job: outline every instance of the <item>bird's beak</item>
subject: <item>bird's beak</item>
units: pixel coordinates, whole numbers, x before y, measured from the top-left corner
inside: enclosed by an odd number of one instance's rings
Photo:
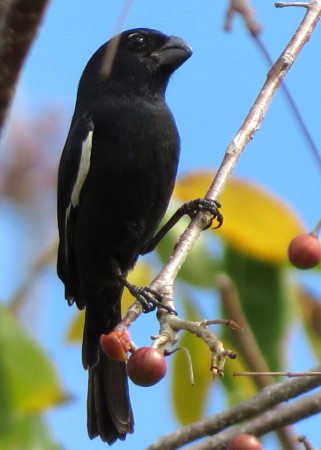
[[[152,53],[152,57],[156,60],[159,67],[168,67],[174,71],[186,61],[192,54],[192,50],[190,46],[183,40],[179,38],[174,36],[170,36],[164,45],[156,51]]]

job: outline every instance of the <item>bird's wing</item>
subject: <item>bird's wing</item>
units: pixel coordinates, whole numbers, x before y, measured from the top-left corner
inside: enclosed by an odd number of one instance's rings
[[[57,269],[59,276],[65,284],[65,297],[71,305],[77,297],[80,303],[76,302],[79,307],[85,307],[81,303],[76,291],[78,284],[78,276],[72,248],[73,234],[74,228],[77,218],[77,213],[82,189],[89,171],[92,146],[92,140],[94,129],[93,121],[86,113],[80,117],[73,119],[66,143],[61,158],[58,175],[58,200],[57,211],[58,215],[59,241]]]

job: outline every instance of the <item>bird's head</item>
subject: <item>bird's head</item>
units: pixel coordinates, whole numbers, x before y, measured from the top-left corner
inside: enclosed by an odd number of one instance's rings
[[[85,69],[79,86],[84,85],[87,92],[89,83],[102,85],[106,85],[113,81],[118,82],[122,84],[122,89],[126,86],[132,90],[136,88],[163,94],[166,88],[170,75],[192,55],[192,51],[189,45],[183,40],[174,36],[168,36],[156,30],[141,28],[126,31],[116,36],[99,48],[90,59]]]

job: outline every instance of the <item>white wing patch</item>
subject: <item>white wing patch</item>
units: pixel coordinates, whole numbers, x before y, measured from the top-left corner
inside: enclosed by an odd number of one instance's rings
[[[93,129],[88,134],[86,139],[83,141],[81,153],[81,157],[76,180],[72,190],[71,198],[71,202],[68,206],[66,210],[65,219],[65,240],[64,245],[65,257],[68,261],[68,238],[69,240],[68,231],[68,224],[70,212],[72,207],[76,207],[79,203],[80,193],[84,183],[89,171],[90,166],[90,162],[92,146]]]
[[[90,165],[90,161],[92,148],[92,144],[93,130],[88,133],[86,140],[83,141],[80,162],[77,177],[75,184],[74,184],[71,196],[71,202],[74,207],[78,205],[79,201],[80,193],[84,183],[89,171]]]
[[[65,230],[64,237],[64,248],[65,258],[67,262],[68,260],[68,239],[69,237],[67,232],[69,216],[70,214],[71,205],[70,203],[66,210],[65,218],[65,222],[64,226]]]

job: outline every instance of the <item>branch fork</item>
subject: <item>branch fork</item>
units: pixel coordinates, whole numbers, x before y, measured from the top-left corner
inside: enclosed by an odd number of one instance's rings
[[[209,349],[211,354],[210,369],[214,377],[217,375],[224,376],[224,367],[226,358],[235,359],[237,355],[234,351],[225,349],[222,341],[207,326],[214,324],[222,324],[234,329],[241,329],[236,323],[230,320],[214,320],[197,322],[188,320],[181,319],[166,310],[159,308],[157,315],[160,325],[160,330],[158,335],[152,336],[152,347],[157,349],[167,355],[171,354],[170,348],[174,346],[179,341],[179,332],[182,330],[187,331],[202,339]],[[115,331],[122,331],[127,330],[134,321],[138,318],[142,311],[142,306],[139,301],[135,301],[128,310],[124,318],[115,329]],[[171,308],[174,302],[171,299]]]

